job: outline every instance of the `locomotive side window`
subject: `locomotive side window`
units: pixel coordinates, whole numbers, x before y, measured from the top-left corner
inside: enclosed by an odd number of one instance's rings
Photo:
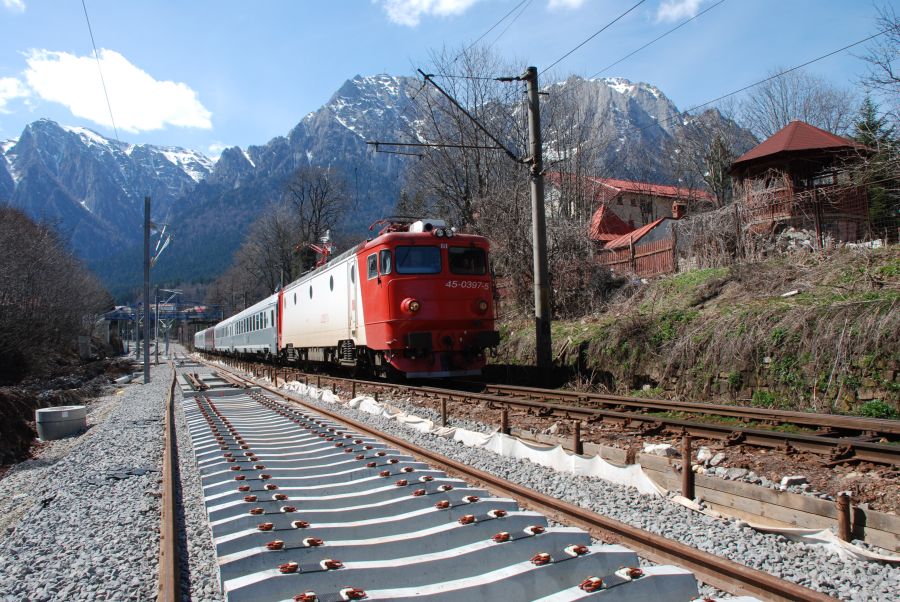
[[[377,254],[372,254],[367,257],[367,279],[372,279],[377,277]]]
[[[350,277],[351,283],[355,283],[355,265],[351,265],[350,270]]]
[[[391,273],[392,267],[392,258],[390,250],[382,250],[380,253],[380,273],[383,275],[387,275]]]
[[[448,259],[450,270],[453,274],[474,275],[484,275],[486,272],[486,265],[485,254],[483,250],[479,248],[465,247],[450,247],[448,250]]]
[[[398,274],[435,274],[441,272],[441,257],[440,248],[433,246],[397,246],[395,252],[396,270]]]
[[[331,291],[335,290],[334,289],[334,278],[332,274],[329,279],[329,286]]]

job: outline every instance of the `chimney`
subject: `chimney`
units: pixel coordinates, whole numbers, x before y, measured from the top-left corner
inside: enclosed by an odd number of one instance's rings
[[[684,203],[678,201],[674,201],[672,205],[672,215],[673,219],[679,220],[683,217],[686,212],[686,207]]]

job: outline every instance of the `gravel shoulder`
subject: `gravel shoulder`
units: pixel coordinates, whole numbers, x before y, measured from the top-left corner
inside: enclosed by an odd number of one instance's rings
[[[152,367],[151,384],[129,384],[90,403],[87,431],[79,436],[43,444],[33,459],[14,466],[0,483],[0,600],[147,600],[156,598],[161,486],[160,477],[162,454],[164,404],[172,373],[167,365]]]

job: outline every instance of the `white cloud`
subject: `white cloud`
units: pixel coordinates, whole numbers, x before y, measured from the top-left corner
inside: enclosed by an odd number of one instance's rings
[[[576,9],[581,7],[585,2],[585,0],[549,0],[548,5],[549,10],[567,9]]]
[[[18,78],[7,77],[5,78],[0,78],[0,113],[10,113],[6,106],[9,101],[19,98],[26,98],[30,96],[30,91]]]
[[[23,0],[2,0],[3,7],[12,12],[16,12],[21,13],[25,11],[25,5]]]
[[[221,153],[227,148],[229,148],[229,146],[219,141],[215,141],[208,146],[208,155],[211,159],[216,160],[220,157]]]
[[[657,21],[673,21],[685,18],[695,17],[703,0],[663,0],[658,9],[657,14]]]
[[[420,23],[422,16],[433,15],[444,17],[461,14],[467,10],[479,0],[383,0],[382,4],[390,21],[404,26],[415,27]]]
[[[184,83],[158,80],[131,63],[122,55],[112,50],[100,49],[100,62],[116,125],[119,129],[133,133],[162,129],[167,125],[211,129],[211,113],[200,102],[195,91]],[[81,57],[68,53],[40,49],[30,51],[26,56],[27,68],[24,75],[33,92],[43,100],[63,104],[74,115],[108,127],[112,126],[95,58],[91,55]]]

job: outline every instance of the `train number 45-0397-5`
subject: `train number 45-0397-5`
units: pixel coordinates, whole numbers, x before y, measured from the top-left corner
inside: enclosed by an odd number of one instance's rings
[[[452,280],[448,280],[445,284],[445,287],[450,288],[477,289],[490,289],[490,283],[481,281]]]

